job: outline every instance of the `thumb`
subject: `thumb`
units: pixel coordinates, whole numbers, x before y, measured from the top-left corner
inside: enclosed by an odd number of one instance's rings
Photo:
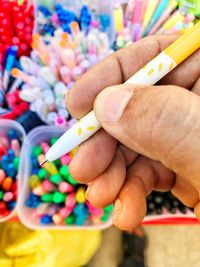
[[[182,176],[191,180],[195,183],[199,177],[200,167],[200,122],[199,118],[200,110],[200,97],[186,89],[174,86],[152,86],[130,85],[124,84],[107,88],[100,93],[97,97],[94,104],[94,111],[103,128],[110,134],[126,146],[152,159],[160,161],[166,166]]]

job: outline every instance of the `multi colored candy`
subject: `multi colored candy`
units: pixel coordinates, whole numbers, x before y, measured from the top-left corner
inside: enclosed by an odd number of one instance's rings
[[[17,132],[14,130],[10,130],[7,134],[0,130],[0,220],[8,216],[14,209],[16,205],[17,195],[17,177],[20,159],[21,140],[18,136]]]
[[[109,206],[103,209],[93,207],[85,197],[86,185],[78,184],[69,173],[68,166],[75,152],[73,151],[62,158],[52,163],[48,162],[41,167],[38,165],[43,161],[46,148],[48,147],[58,139],[56,138],[52,138],[49,143],[43,142],[33,148],[31,156],[32,167],[31,174],[29,178],[30,195],[28,197],[25,203],[27,207],[33,210],[31,218],[33,224],[40,225],[73,225],[77,226],[88,225],[88,226],[95,225],[100,225],[107,221],[110,218],[112,210],[112,205]]]

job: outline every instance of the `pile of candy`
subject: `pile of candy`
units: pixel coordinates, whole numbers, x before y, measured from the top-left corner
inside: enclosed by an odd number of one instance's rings
[[[191,209],[185,207],[183,203],[182,203],[174,196],[169,192],[159,192],[153,191],[147,198],[147,213],[148,215],[157,214],[157,215],[170,213],[171,214],[175,214],[179,213],[185,214],[189,212],[189,210],[191,214]]]
[[[0,136],[0,220],[8,216],[12,212],[16,205],[17,193],[17,176],[20,158],[21,141],[17,134],[14,130],[10,130],[6,135],[1,129]]]
[[[86,186],[79,184],[75,181],[73,179],[69,173],[68,166],[75,152],[74,150],[69,154],[66,155],[52,163],[48,162],[41,167],[39,165],[44,159],[44,155],[53,143],[57,142],[57,138],[52,138],[49,143],[44,142],[39,145],[34,147],[31,157],[32,169],[29,179],[30,193],[28,198],[25,202],[27,207],[33,210],[29,219],[35,225],[88,225],[99,225],[107,221],[110,217],[112,209],[112,205],[109,206],[103,209],[93,207],[85,198]]]
[[[25,55],[29,55],[31,49],[32,35],[34,24],[34,9],[32,4],[28,9],[26,0],[20,7],[16,1],[10,1],[0,0],[0,57],[3,55],[7,48],[13,45],[17,45],[19,49],[18,50],[18,56]],[[0,65],[2,63],[0,59]]]

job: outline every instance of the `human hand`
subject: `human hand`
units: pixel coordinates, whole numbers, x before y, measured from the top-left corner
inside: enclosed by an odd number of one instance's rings
[[[171,190],[186,206],[195,207],[196,216],[200,218],[200,206],[199,202],[200,184],[199,174],[200,170],[200,124],[199,120],[200,108],[200,69],[200,50],[195,53],[163,79],[159,82],[158,86],[127,85],[109,86],[123,83],[137,71],[175,40],[175,36],[156,36],[146,38],[134,44],[111,55],[88,72],[76,83],[74,87],[67,95],[67,107],[76,118],[80,118],[94,108],[95,113],[103,128],[87,141],[82,144],[70,165],[69,169],[73,177],[80,182],[90,184],[86,195],[93,205],[100,207],[115,202],[113,221],[115,225],[124,230],[132,230],[140,223],[146,213],[146,196],[153,190],[167,191]]]

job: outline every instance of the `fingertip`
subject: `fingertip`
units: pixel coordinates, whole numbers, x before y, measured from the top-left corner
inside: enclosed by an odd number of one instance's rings
[[[90,184],[86,193],[86,198],[91,202],[93,206],[98,207],[104,207],[114,202],[122,187],[124,183],[126,176],[126,167],[124,158],[120,151],[121,150],[117,150],[115,156],[113,160],[109,166],[100,176],[93,180],[94,181]]]
[[[71,174],[74,179],[81,183],[87,183],[92,181],[106,170],[112,161],[116,150],[117,141],[109,135],[102,129],[93,136],[85,142],[81,144],[75,156],[70,163],[69,170]]]
[[[146,198],[144,190],[142,187],[141,182],[136,177],[136,179],[132,181],[128,180],[125,184],[120,193],[117,200],[116,200],[114,204],[114,209],[113,218],[112,220],[114,225],[119,228],[119,229],[128,231],[132,231],[141,223],[143,219],[146,214]]]

